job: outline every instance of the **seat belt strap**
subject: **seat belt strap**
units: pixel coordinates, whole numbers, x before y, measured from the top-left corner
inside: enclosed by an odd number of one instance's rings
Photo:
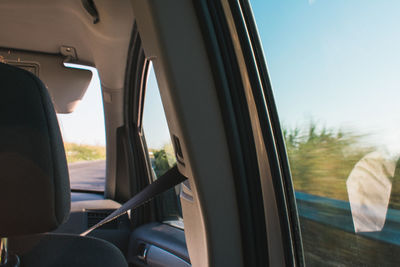
[[[94,230],[124,214],[129,210],[133,210],[139,207],[156,196],[184,181],[187,178],[181,174],[178,169],[176,165],[169,170],[134,196],[119,208],[113,212],[108,216],[84,232],[79,235],[85,236]]]

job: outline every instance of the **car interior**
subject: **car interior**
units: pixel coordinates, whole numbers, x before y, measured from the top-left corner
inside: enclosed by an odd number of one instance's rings
[[[3,98],[0,107],[0,185],[1,239],[0,266],[281,266],[302,265],[301,245],[291,182],[282,178],[285,174],[284,159],[278,157],[276,151],[283,147],[274,135],[279,131],[270,124],[276,116],[273,109],[263,109],[268,81],[262,78],[266,68],[256,59],[261,56],[247,1],[127,0],[114,1],[106,0],[1,0],[0,5],[0,78]],[[100,80],[106,137],[105,192],[75,189],[70,186],[66,154],[56,114],[73,113],[84,97],[94,74],[89,68],[96,68]],[[171,139],[177,169],[187,180],[129,211],[85,235],[80,235],[104,219],[145,188],[162,177],[155,178],[143,128],[143,109],[147,79],[151,67],[154,71]]]

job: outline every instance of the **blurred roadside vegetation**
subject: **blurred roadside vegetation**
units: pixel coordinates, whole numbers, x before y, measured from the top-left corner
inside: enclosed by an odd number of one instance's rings
[[[176,161],[172,144],[168,143],[170,144],[165,144],[162,148],[158,149],[149,149],[150,155],[150,160],[155,173],[158,178],[162,175],[176,163]]]
[[[106,157],[106,150],[105,146],[100,146],[88,145],[72,143],[65,142],[64,145],[68,163],[83,161],[104,160]]]
[[[293,181],[295,190],[315,195],[348,201],[346,185],[346,181],[355,164],[368,153],[377,150],[373,146],[367,147],[363,144],[362,140],[365,136],[346,131],[330,129],[325,127],[318,127],[315,123],[311,122],[308,127],[302,128],[284,129],[283,132],[290,164]]]
[[[346,181],[355,164],[368,153],[374,151],[374,147],[364,147],[362,140],[364,136],[353,133],[340,130],[336,130],[325,127],[320,127],[315,123],[311,122],[304,128],[283,129],[284,136],[295,190],[315,195],[348,201],[346,185]],[[171,144],[168,144],[159,149],[149,149],[153,168],[158,177],[168,170],[175,162],[174,152]]]

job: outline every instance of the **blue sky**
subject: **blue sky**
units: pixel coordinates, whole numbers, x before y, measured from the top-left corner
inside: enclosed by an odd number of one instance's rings
[[[289,128],[306,125],[311,119],[322,125],[370,135],[367,141],[381,145],[390,145],[387,149],[400,151],[400,146],[394,143],[400,143],[400,65],[400,1],[336,0],[295,0],[277,1],[252,0],[251,2],[263,45],[278,109],[282,123]]]
[[[288,128],[305,126],[312,120],[329,127],[351,131],[362,134],[370,134],[366,142],[382,145],[393,151],[400,151],[400,56],[400,1],[336,0],[253,0],[251,2],[263,45],[281,122]],[[58,116],[62,126],[65,140],[79,143],[104,144],[104,122],[99,81],[96,75],[85,96],[73,114]],[[160,147],[170,139],[167,128],[154,74],[150,71],[144,114],[144,125],[149,147]]]
[[[166,119],[157,83],[153,67],[151,67],[149,72],[147,88],[145,97],[145,101],[143,115],[143,125],[146,138],[147,146],[150,148],[160,148],[164,145],[171,142],[170,136]]]

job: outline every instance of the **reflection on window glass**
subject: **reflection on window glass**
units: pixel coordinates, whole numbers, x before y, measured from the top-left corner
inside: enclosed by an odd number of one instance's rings
[[[151,164],[155,174],[155,177],[159,177],[172,167],[176,162],[175,156],[172,144],[166,119],[157,83],[153,68],[154,67],[150,67],[148,80],[147,84],[143,115],[143,126]]]
[[[72,113],[68,114],[59,114],[57,115],[63,138],[65,150],[67,158],[71,185],[71,189],[76,190],[104,191],[105,181],[105,160],[106,156],[104,116],[100,80],[96,69],[91,67],[81,66],[81,68],[89,69],[94,73],[90,84],[83,98]]]
[[[367,266],[398,265],[400,248],[400,187],[399,183],[400,127],[400,49],[400,1],[336,0],[267,1],[251,0],[252,6],[267,60],[278,111],[281,121],[295,189],[302,233],[306,264],[312,266]]]

